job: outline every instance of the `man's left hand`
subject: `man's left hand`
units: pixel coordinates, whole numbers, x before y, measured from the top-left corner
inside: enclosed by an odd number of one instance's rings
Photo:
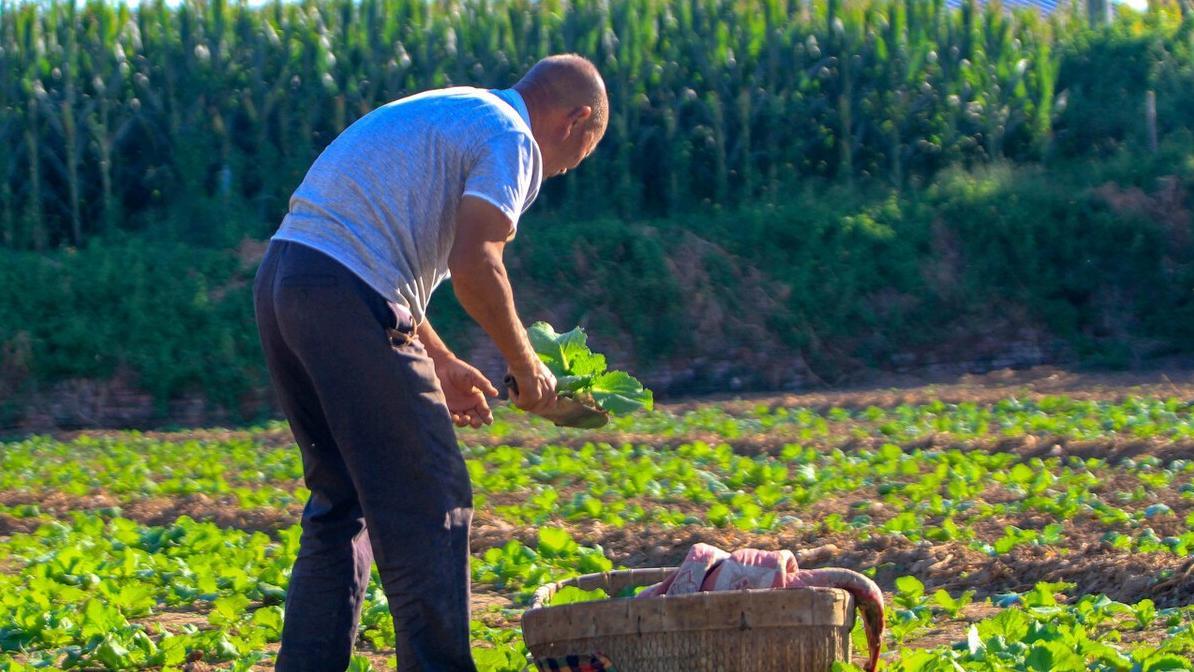
[[[491,424],[494,419],[485,397],[497,397],[498,391],[480,371],[466,362],[455,357],[450,357],[435,361],[435,369],[443,390],[446,402],[453,421],[459,427],[471,426],[477,429],[484,424]]]

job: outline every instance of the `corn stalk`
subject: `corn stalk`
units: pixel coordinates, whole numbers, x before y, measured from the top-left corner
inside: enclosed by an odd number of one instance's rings
[[[538,59],[552,52],[576,51],[593,58],[606,78],[611,100],[610,130],[594,161],[543,188],[539,209],[627,215],[671,214],[706,205],[783,199],[788,190],[811,179],[882,182],[900,187],[952,164],[1002,160],[1037,160],[1057,152],[1054,133],[1065,85],[1062,64],[1116,35],[1090,32],[1083,4],[1049,18],[971,0],[952,10],[941,0],[468,0],[273,0],[261,6],[223,0],[146,0],[132,8],[102,0],[15,4],[0,0],[0,142],[10,149],[0,160],[0,245],[23,248],[82,243],[91,235],[114,229],[179,225],[180,230],[215,243],[237,235],[266,236],[284,213],[289,196],[316,155],[345,127],[380,104],[423,89],[448,85],[509,86]],[[1191,123],[1169,109],[1182,103],[1192,58],[1177,7],[1169,19],[1145,18],[1121,32],[1153,34],[1168,59],[1156,69],[1159,142]]]

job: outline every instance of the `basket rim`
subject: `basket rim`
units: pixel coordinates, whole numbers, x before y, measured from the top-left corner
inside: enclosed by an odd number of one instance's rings
[[[655,583],[674,568],[644,568],[583,575],[543,585],[536,593],[533,606],[523,613],[520,625],[528,647],[556,642],[633,634],[638,635],[716,630],[793,629],[812,627],[833,627],[852,628],[854,619],[853,597],[846,591],[834,588],[762,589],[704,592],[647,599],[624,597],[555,606],[543,606],[559,588],[580,582],[609,581],[610,577],[641,579],[647,583]]]
[[[545,584],[536,589],[532,599],[531,609],[542,608],[551,608],[545,603],[560,589],[567,586],[578,586],[582,582],[591,582],[599,579],[607,585],[610,579],[623,577],[627,578],[632,585],[650,585],[662,580],[671,572],[676,571],[679,567],[656,567],[654,568],[634,568],[587,574],[580,575]],[[611,597],[607,599],[624,599],[626,598]]]

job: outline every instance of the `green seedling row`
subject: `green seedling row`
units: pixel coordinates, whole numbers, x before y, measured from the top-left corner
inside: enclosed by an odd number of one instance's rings
[[[677,561],[691,538],[726,544],[784,543],[796,551],[831,542],[842,552],[818,563],[848,563],[878,580],[890,603],[885,662],[891,670],[1194,670],[1194,613],[1172,589],[1194,548],[1194,464],[1180,456],[1194,426],[1190,402],[1135,396],[1113,402],[1044,397],[979,404],[934,402],[891,407],[819,408],[740,402],[695,405],[682,412],[662,409],[616,418],[600,433],[561,429],[500,406],[494,427],[460,434],[486,542],[473,546],[473,594],[485,597],[474,609],[474,653],[481,670],[522,670],[527,661],[517,622],[538,586],[581,574]],[[302,502],[301,463],[283,424],[168,434],[112,432],[58,440],[41,436],[0,444],[0,671],[36,669],[179,669],[195,659],[225,670],[263,669],[276,651]],[[1107,596],[1117,585],[1073,580],[990,586],[966,571],[949,577],[879,554],[865,555],[877,543],[899,549],[942,549],[981,564],[1045,558],[1055,567],[1104,557],[1111,577],[1134,558],[1147,558],[1147,572],[1119,577],[1138,586],[1127,598]],[[385,597],[375,575],[364,607],[354,671],[392,666],[394,633]],[[171,503],[185,502],[191,515],[147,514]],[[557,599],[581,602],[604,597],[573,590]]]

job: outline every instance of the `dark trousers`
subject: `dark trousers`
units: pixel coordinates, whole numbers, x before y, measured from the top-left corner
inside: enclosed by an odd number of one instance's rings
[[[398,669],[403,672],[428,671],[474,672],[469,635],[469,527],[472,516],[471,485],[433,364],[418,341],[391,340],[388,329],[412,333],[412,324],[400,324],[383,297],[340,264],[316,250],[295,243],[272,241],[260,266],[254,288],[257,324],[273,386],[302,453],[305,482],[311,493],[303,513],[301,542],[287,594],[281,647],[276,664],[278,672],[344,670],[349,662],[372,563],[375,559],[396,629]]]

